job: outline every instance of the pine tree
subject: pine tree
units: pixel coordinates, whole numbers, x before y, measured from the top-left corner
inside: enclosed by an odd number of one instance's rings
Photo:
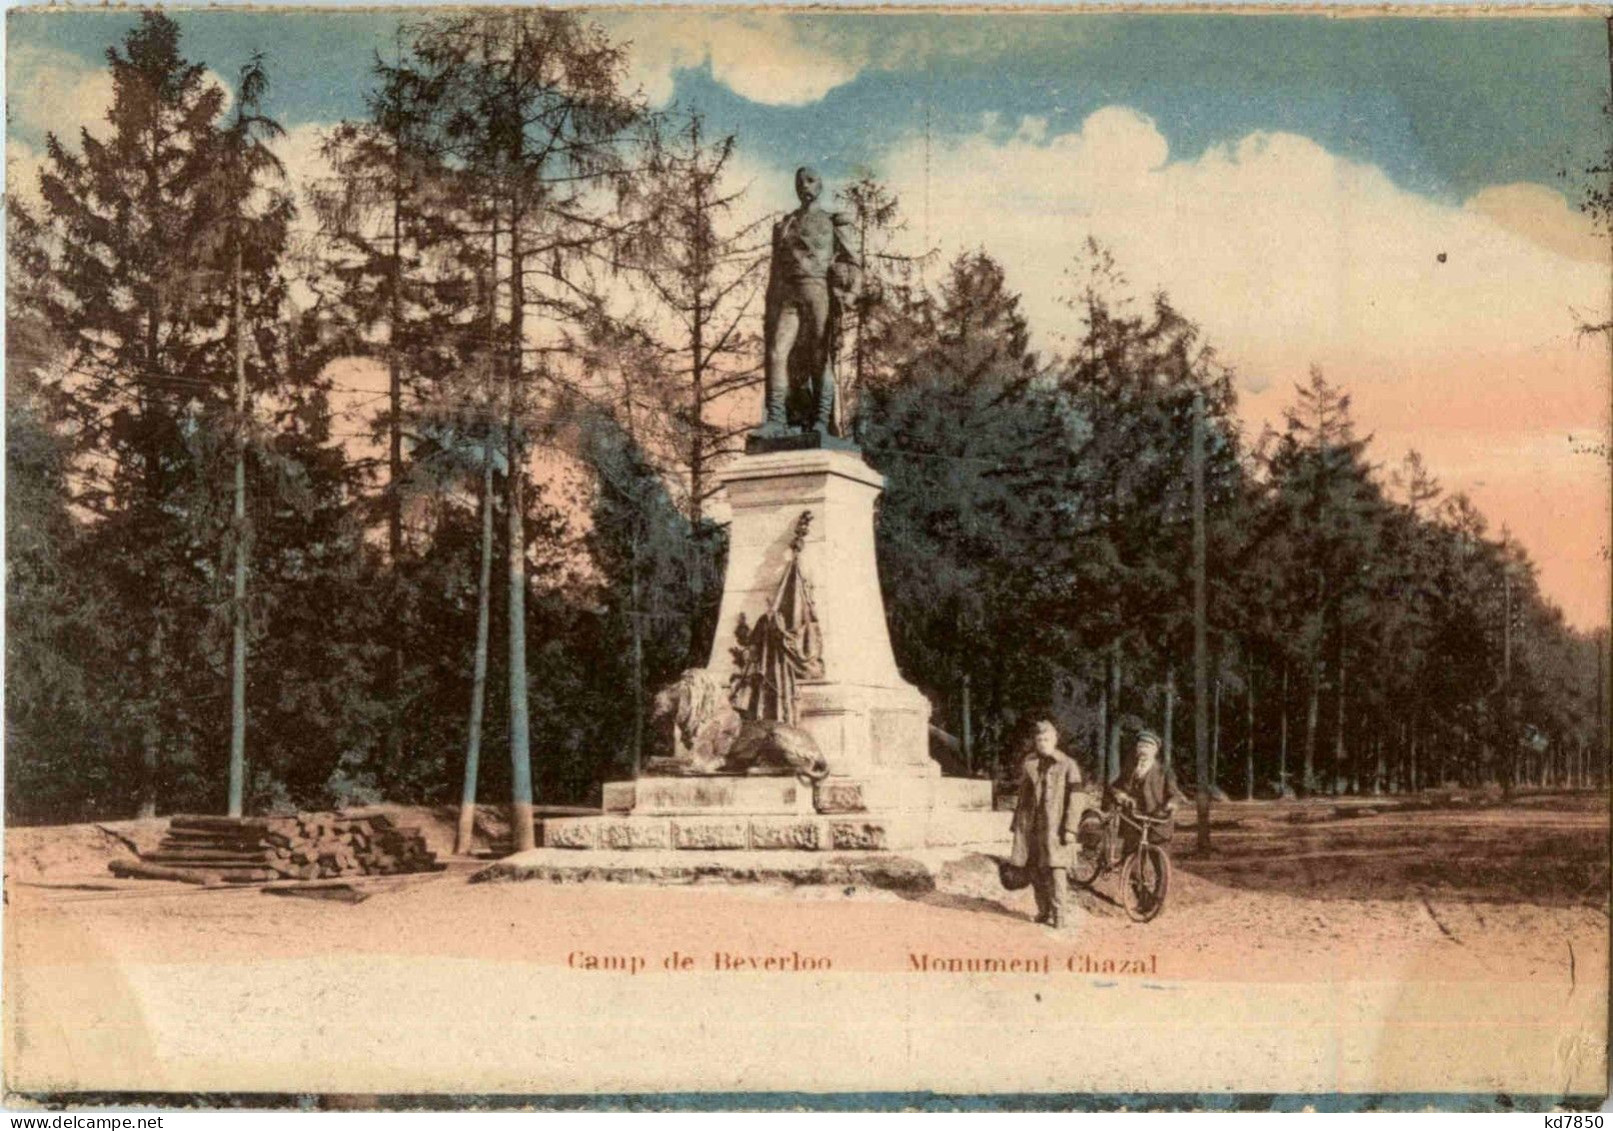
[[[690,111],[673,132],[655,131],[644,170],[643,222],[632,244],[636,279],[654,303],[637,324],[661,362],[658,375],[670,413],[646,413],[629,404],[633,430],[647,445],[665,444],[688,485],[687,515],[698,529],[714,490],[709,470],[715,461],[734,451],[736,438],[749,426],[723,410],[733,396],[760,383],[760,369],[755,320],[767,254],[757,234],[762,222],[742,225],[733,218],[746,190],[730,184],[734,137],[706,138],[703,116]],[[674,434],[660,437],[650,432],[658,416],[674,424]]]
[[[908,357],[892,356],[894,377],[868,385],[863,405],[863,435],[869,460],[887,477],[876,530],[887,617],[898,662],[904,672],[943,706],[943,720],[959,729],[964,682],[981,693],[981,749],[1001,764],[1018,714],[1049,702],[1055,681],[1053,633],[1043,633],[1044,646],[1032,651],[1016,646],[1030,628],[1022,613],[1034,605],[1017,586],[1035,576],[1044,554],[1035,497],[1023,489],[1027,456],[1055,427],[1044,401],[1031,394],[1029,377],[1038,365],[1029,350],[1028,326],[999,264],[980,252],[953,261],[936,300],[911,310],[915,324],[933,329],[933,334],[901,333],[916,348]]]
[[[242,69],[230,125],[220,133],[210,198],[213,251],[229,290],[228,332],[234,380],[232,421],[233,483],[229,555],[231,562],[231,734],[228,773],[228,811],[231,816],[242,816],[246,785],[248,575],[251,538],[247,510],[247,463],[253,426],[247,358],[252,345],[272,347],[272,336],[258,340],[254,318],[278,320],[283,293],[278,283],[278,262],[284,250],[292,207],[289,195],[265,186],[283,177],[283,167],[267,144],[284,133],[279,124],[261,112],[269,81],[260,56],[256,56]],[[257,356],[258,366],[272,365],[279,359]],[[253,310],[248,309],[248,291],[258,290]]]
[[[762,220],[747,225],[735,219],[746,189],[731,184],[734,137],[708,138],[702,115],[691,111],[673,128],[660,126],[649,133],[642,168],[641,219],[626,248],[635,290],[644,300],[620,326],[603,330],[604,342],[619,342],[630,335],[633,348],[610,359],[594,358],[596,370],[612,369],[622,388],[618,407],[629,435],[669,482],[686,485],[684,509],[690,528],[683,581],[689,585],[686,663],[700,663],[715,608],[720,532],[705,512],[717,488],[711,468],[737,450],[739,437],[752,425],[743,411],[743,394],[761,382],[758,319],[767,259]],[[634,649],[643,644],[635,628]]]
[[[866,174],[837,191],[836,196],[849,213],[861,283],[849,313],[849,355],[836,397],[836,411],[844,417],[841,434],[853,435],[859,418],[858,407],[864,388],[871,382],[884,382],[892,376],[889,361],[880,349],[882,332],[901,319],[913,296],[916,270],[932,255],[929,248],[915,256],[896,252],[895,242],[906,228],[899,199],[884,183]]]
[[[599,306],[592,271],[608,267],[625,232],[619,209],[601,207],[600,194],[614,195],[618,205],[632,184],[622,176],[624,134],[640,120],[641,106],[623,93],[625,54],[599,28],[569,12],[522,10],[439,17],[414,30],[413,60],[443,93],[434,108],[433,132],[439,151],[485,193],[480,212],[504,238],[501,301],[507,316],[503,334],[507,457],[509,717],[512,776],[512,826],[518,850],[533,847],[532,799],[526,644],[527,550],[524,491],[533,427],[554,404],[539,394],[564,376],[560,361],[568,352],[567,333],[587,320]]]
[[[196,501],[210,489],[202,453],[228,399],[226,336],[227,303],[204,248],[224,92],[180,54],[178,25],[160,13],[149,12],[107,57],[113,83],[107,138],[82,132],[77,153],[52,133],[41,183],[52,286],[40,302],[66,354],[60,388],[75,422],[79,457],[70,481],[77,503],[95,517],[85,548],[102,570],[119,610],[115,627],[126,695],[107,705],[111,730],[133,737],[141,750],[140,811],[154,812],[163,751],[182,744],[183,720],[169,696],[179,687],[204,695],[192,682],[202,667],[190,653],[206,618],[211,550]]]
[[[383,777],[405,773],[405,718],[410,697],[409,640],[416,625],[410,607],[404,519],[408,490],[406,393],[422,398],[427,382],[454,372],[465,353],[459,319],[469,270],[461,254],[467,247],[450,242],[463,208],[456,207],[454,178],[434,148],[436,117],[442,112],[443,86],[402,55],[390,64],[377,55],[372,64],[373,88],[365,95],[366,118],[341,122],[326,140],[323,151],[335,175],[312,194],[327,252],[323,272],[330,283],[328,325],[351,355],[381,360],[387,373],[386,408],[378,422],[385,435],[387,477],[382,499],[390,577],[386,634],[390,645],[382,689],[391,709],[382,764]]]
[[[1334,697],[1333,756],[1327,788],[1336,790],[1347,771],[1347,720],[1352,638],[1364,619],[1370,594],[1369,579],[1381,531],[1381,498],[1364,455],[1370,439],[1355,435],[1349,396],[1329,383],[1319,370],[1313,368],[1309,383],[1297,388],[1297,405],[1287,413],[1286,428],[1269,455],[1268,471],[1278,493],[1276,522],[1297,547],[1292,584],[1299,596],[1290,635],[1303,642],[1308,688],[1304,743],[1303,782],[1307,791],[1318,788],[1316,761],[1324,671],[1331,670]]]

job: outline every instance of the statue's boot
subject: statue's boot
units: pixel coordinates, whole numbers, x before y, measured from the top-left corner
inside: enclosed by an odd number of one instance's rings
[[[836,394],[836,385],[832,371],[825,371],[819,383],[817,401],[817,412],[814,428],[820,436],[827,437],[832,435]]]
[[[763,423],[751,434],[766,438],[775,438],[791,434],[792,430],[788,424],[786,403],[787,387],[785,382],[769,381],[765,401],[765,413]]]

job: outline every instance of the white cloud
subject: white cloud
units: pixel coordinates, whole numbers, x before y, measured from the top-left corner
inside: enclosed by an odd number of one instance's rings
[[[1332,358],[1392,357],[1397,363],[1457,353],[1528,348],[1559,342],[1571,328],[1567,312],[1605,296],[1605,267],[1564,257],[1518,231],[1522,219],[1503,226],[1480,209],[1446,206],[1396,187],[1381,170],[1336,156],[1308,138],[1284,133],[1256,133],[1187,161],[1171,161],[1167,142],[1149,118],[1126,107],[1109,107],[1092,114],[1078,131],[1045,138],[1045,124],[1031,120],[1011,136],[979,133],[932,149],[926,183],[924,144],[916,138],[888,153],[885,172],[918,222],[947,251],[982,244],[1003,260],[1040,330],[1071,322],[1057,298],[1070,289],[1062,277],[1089,235],[1112,248],[1131,281],[1141,290],[1163,287],[1242,365],[1277,376]],[[1516,193],[1509,201],[1515,213],[1529,203]]]
[[[108,68],[94,65],[68,52],[41,46],[21,45],[10,51],[7,66],[8,108],[15,127],[38,133],[53,132],[70,144],[76,144],[82,126],[97,136],[104,136],[109,128],[104,116],[113,96],[113,84]]]
[[[297,194],[301,212],[300,223],[305,226],[311,223],[308,206],[308,191],[329,181],[334,174],[323,153],[324,140],[332,125],[314,122],[288,128],[285,135],[274,142],[273,149],[284,166],[286,186]]]
[[[81,129],[87,129],[96,138],[106,138],[111,128],[105,117],[115,91],[110,69],[102,62],[88,60],[55,48],[25,44],[11,50],[7,62],[7,105],[13,128],[41,134],[51,131],[72,147],[77,145]],[[209,68],[204,73],[204,80],[221,88],[225,95],[223,106],[226,111],[233,103],[233,83]]]
[[[1590,262],[1605,263],[1610,252],[1606,237],[1598,234],[1590,217],[1573,207],[1561,194],[1546,186],[1529,183],[1488,186],[1466,201],[1464,207],[1479,213],[1500,226],[1561,255]]]
[[[810,21],[776,12],[740,12],[717,14],[663,11],[646,13],[611,13],[600,16],[618,41],[630,41],[630,71],[632,80],[641,84],[652,105],[665,105],[673,96],[675,71],[710,65],[713,78],[748,100],[765,105],[798,106],[817,102],[832,90],[855,79],[862,67],[849,44],[831,44]]]
[[[45,153],[27,144],[11,137],[6,144],[6,168],[5,187],[8,198],[16,200],[36,217],[41,215],[43,199],[39,191],[39,177],[44,165]]]

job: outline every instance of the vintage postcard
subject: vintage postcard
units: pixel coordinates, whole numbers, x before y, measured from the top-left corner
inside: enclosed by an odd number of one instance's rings
[[[1613,200],[1608,23],[1599,11],[577,8],[20,8],[6,22],[4,1102],[205,1106],[1588,1109],[1608,1091],[1609,575]]]

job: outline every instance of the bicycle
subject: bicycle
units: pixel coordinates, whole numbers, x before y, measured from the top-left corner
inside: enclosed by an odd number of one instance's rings
[[[1149,922],[1164,909],[1171,872],[1169,857],[1160,842],[1169,838],[1173,818],[1169,812],[1160,817],[1150,817],[1116,806],[1107,810],[1085,810],[1078,825],[1076,862],[1070,877],[1083,886],[1091,887],[1102,874],[1118,866],[1120,870],[1121,901],[1129,917],[1135,922]],[[1121,822],[1135,831],[1135,840],[1128,850]]]

